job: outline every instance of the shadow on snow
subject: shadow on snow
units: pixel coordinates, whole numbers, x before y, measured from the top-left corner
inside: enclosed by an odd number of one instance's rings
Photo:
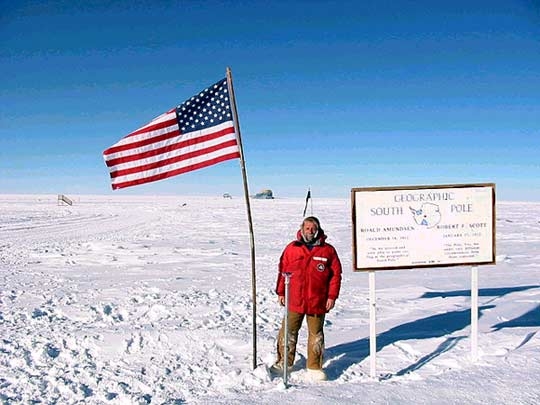
[[[478,290],[478,296],[492,296],[501,297],[511,293],[520,292],[532,289],[540,288],[540,285],[528,285],[524,286],[501,288],[483,288]],[[420,298],[441,298],[454,297],[471,296],[471,290],[458,290],[456,291],[439,291],[427,292],[423,294]]]
[[[491,327],[496,331],[504,328],[515,327],[535,327],[540,326],[540,305],[539,305],[520,316],[512,320],[507,321],[496,324]]]
[[[431,316],[400,325],[399,325],[377,335],[377,352],[387,346],[403,340],[416,339],[426,339],[444,337],[469,326],[471,319],[471,309],[465,309]],[[369,336],[353,342],[345,343],[326,349],[326,358],[331,360],[325,369],[330,380],[335,380],[352,365],[359,363],[369,356]],[[454,347],[457,343],[469,335],[456,337],[449,337],[443,342],[431,353],[423,357],[413,364],[395,374],[402,375],[418,369],[431,360]],[[494,308],[493,304],[479,307],[479,318],[486,309]]]
[[[465,309],[431,316],[397,326],[377,335],[377,352],[387,346],[403,340],[436,338],[450,335],[469,326],[471,318],[471,309]],[[359,363],[369,356],[369,337],[352,342],[345,343],[326,349],[326,356],[329,361],[326,369],[329,380],[335,380],[352,365]],[[450,350],[461,340],[469,336],[449,337],[444,341],[433,351],[406,368],[397,372],[395,376],[404,375],[420,368],[436,357]],[[529,327],[540,326],[540,304],[533,309],[512,320],[499,323],[493,326],[494,331],[510,327]],[[503,288],[485,288],[478,291],[478,296],[500,297],[513,293],[539,288],[540,285],[528,285],[524,286]],[[453,297],[470,296],[471,290],[459,290],[455,291],[426,292],[421,298]],[[479,306],[479,319],[484,311],[496,307],[493,305]],[[534,336],[536,332],[528,334],[518,348],[524,345]]]

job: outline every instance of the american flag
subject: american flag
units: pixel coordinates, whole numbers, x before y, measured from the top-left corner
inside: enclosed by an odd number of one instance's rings
[[[227,79],[223,79],[165,113],[155,118],[149,123],[127,135],[118,142],[103,152],[105,162],[109,169],[112,182],[112,189],[118,189],[156,181],[212,165],[230,159],[240,158],[240,151],[233,123],[231,102],[228,91]]]

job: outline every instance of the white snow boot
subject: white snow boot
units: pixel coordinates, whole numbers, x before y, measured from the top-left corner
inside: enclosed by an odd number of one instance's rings
[[[307,376],[310,380],[315,381],[325,381],[327,380],[327,376],[325,372],[321,369],[307,369]]]

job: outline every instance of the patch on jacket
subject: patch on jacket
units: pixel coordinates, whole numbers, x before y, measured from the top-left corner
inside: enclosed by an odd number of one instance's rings
[[[319,263],[318,265],[317,263],[317,269],[319,272],[323,272],[325,269],[325,265],[323,263]]]
[[[314,260],[320,261],[327,262],[328,259],[323,257],[314,256],[313,259]]]

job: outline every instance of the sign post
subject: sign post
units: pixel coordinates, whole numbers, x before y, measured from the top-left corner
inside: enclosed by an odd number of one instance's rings
[[[369,273],[369,309],[370,331],[369,345],[370,351],[370,377],[375,380],[376,376],[376,307],[375,284],[375,271],[371,270]]]
[[[478,269],[476,266],[472,266],[471,271],[471,357],[473,362],[476,362],[478,358]]]

